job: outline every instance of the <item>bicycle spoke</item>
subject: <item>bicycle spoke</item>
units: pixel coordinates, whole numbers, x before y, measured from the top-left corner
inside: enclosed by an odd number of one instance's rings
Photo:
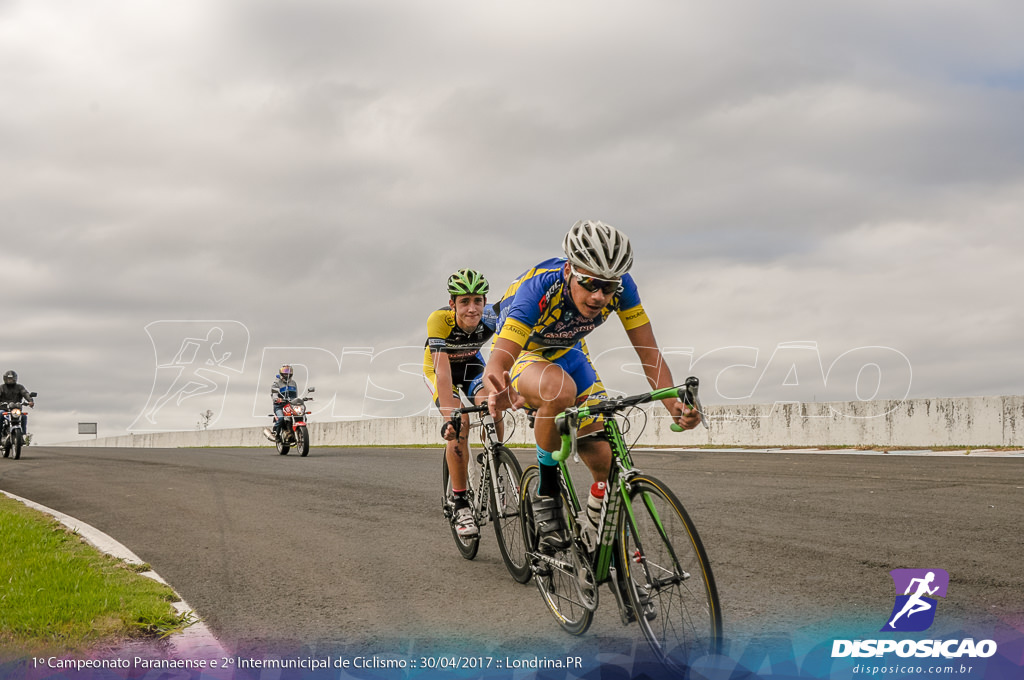
[[[524,475],[520,498],[523,532],[531,565],[537,572],[534,580],[547,606],[563,629],[577,636],[586,631],[593,619],[593,613],[597,606],[597,592],[592,572],[575,544],[566,549],[550,555],[541,554],[537,548],[536,537],[533,530],[532,494],[536,489],[538,474],[536,466],[531,466]]]
[[[445,516],[450,525],[450,530],[456,545],[460,553],[465,559],[470,560],[475,558],[479,549],[479,534],[471,537],[461,537],[458,533],[454,521],[454,505],[452,488],[449,470],[446,457],[442,453],[442,487],[443,491],[442,502],[442,508]],[[466,493],[472,506],[474,499],[474,492],[472,488]],[[472,473],[469,478],[472,480]]]
[[[500,446],[495,449],[493,462],[498,473],[491,490],[491,508],[493,515],[493,526],[503,560],[512,577],[519,583],[527,583],[532,574],[526,554],[526,547],[520,522],[519,501],[519,480],[521,476],[521,470],[518,462],[509,450]]]
[[[721,635],[720,609],[713,578],[703,547],[692,523],[675,496],[655,479],[637,477],[631,480],[630,512],[624,514],[620,529],[621,555],[627,576],[626,584],[637,619],[652,648],[668,665],[684,669],[693,658],[717,651]]]

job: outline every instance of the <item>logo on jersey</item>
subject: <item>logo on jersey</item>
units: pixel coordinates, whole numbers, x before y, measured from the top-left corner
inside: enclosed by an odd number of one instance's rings
[[[562,281],[559,279],[558,281],[548,288],[538,302],[538,309],[543,314],[550,305],[552,300],[561,291],[562,285]]]

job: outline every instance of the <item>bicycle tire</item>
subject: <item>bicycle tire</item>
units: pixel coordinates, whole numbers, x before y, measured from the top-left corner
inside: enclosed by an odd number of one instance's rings
[[[691,659],[719,652],[722,638],[722,615],[716,587],[709,560],[693,522],[673,492],[655,477],[635,476],[629,482],[629,509],[623,507],[618,528],[619,563],[623,570],[623,582],[637,621],[653,652],[667,667],[683,673]]]
[[[532,501],[539,478],[539,467],[530,465],[524,473],[520,487],[520,511],[524,540],[534,576],[534,581],[545,603],[559,625],[567,632],[573,635],[581,635],[591,626],[597,601],[597,586],[593,582],[593,573],[575,541],[566,549],[549,556],[541,555],[538,551],[532,511]],[[583,604],[587,597],[583,595],[577,576],[581,569],[590,575],[591,581],[587,586],[593,590],[590,594],[591,605]]]
[[[452,510],[454,501],[447,458],[442,449],[442,487],[443,491],[442,506],[446,510],[445,515],[449,523],[450,529],[457,548],[464,559],[473,560],[477,555],[479,548],[479,533],[475,536],[467,538],[460,537],[454,523],[453,514],[449,514]],[[470,483],[470,488],[467,493],[470,497],[470,501],[472,506],[473,483]]]
[[[502,558],[510,574],[516,582],[526,584],[533,575],[526,554],[519,510],[519,487],[522,474],[522,468],[512,452],[504,446],[497,446],[494,451],[494,459],[497,472],[497,495],[494,482],[489,485],[489,493],[493,527]]]

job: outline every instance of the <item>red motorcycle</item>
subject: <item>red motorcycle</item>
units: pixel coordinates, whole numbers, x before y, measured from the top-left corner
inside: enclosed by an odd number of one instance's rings
[[[279,455],[287,455],[293,447],[304,457],[308,455],[310,446],[308,431],[306,421],[306,416],[310,415],[306,408],[305,402],[313,400],[313,396],[294,397],[282,405],[283,421],[274,438],[275,444]],[[306,393],[314,393],[315,387],[308,387]],[[273,414],[269,414],[272,418],[277,417]]]

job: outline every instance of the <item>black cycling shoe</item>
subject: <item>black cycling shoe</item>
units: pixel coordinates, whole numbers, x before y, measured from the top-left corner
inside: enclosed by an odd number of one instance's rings
[[[552,497],[538,496],[533,500],[533,512],[536,531],[538,538],[538,546],[542,552],[556,552],[568,548],[571,543],[563,518],[562,503],[560,497]]]

